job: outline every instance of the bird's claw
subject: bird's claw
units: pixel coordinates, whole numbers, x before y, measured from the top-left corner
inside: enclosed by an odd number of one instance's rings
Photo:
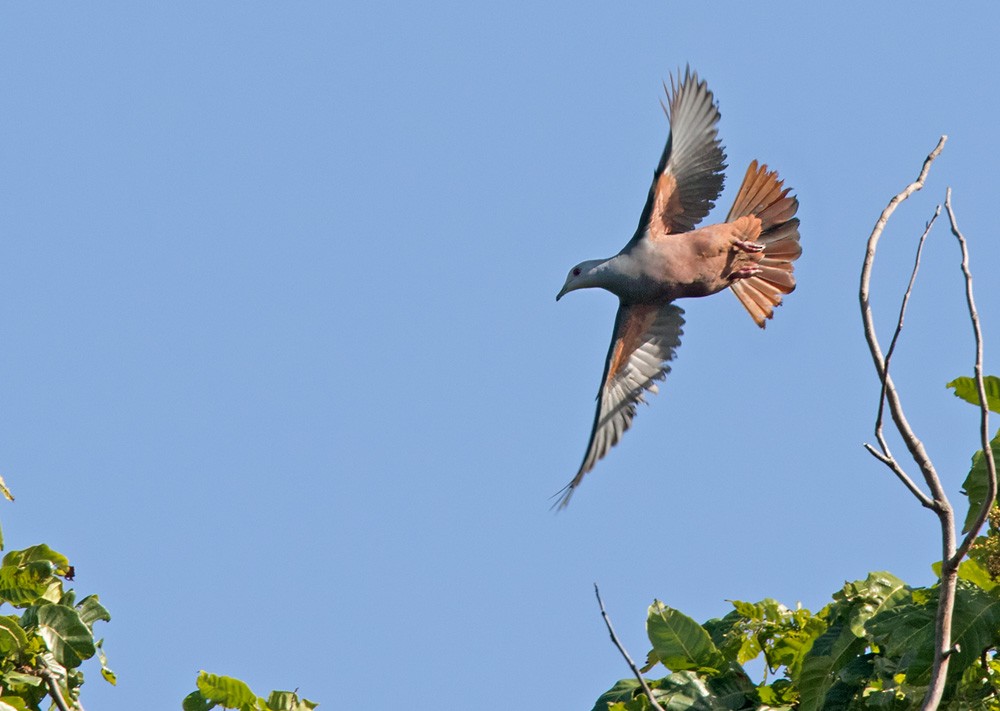
[[[745,252],[753,254],[754,253],[758,253],[764,251],[765,247],[759,243],[745,240],[735,240],[734,245],[737,248]]]
[[[732,281],[749,278],[759,274],[763,271],[760,267],[752,266],[743,266],[730,273],[729,278]]]

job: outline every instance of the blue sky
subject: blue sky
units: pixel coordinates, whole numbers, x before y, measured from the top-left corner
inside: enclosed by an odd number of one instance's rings
[[[860,445],[870,439],[878,389],[862,337],[856,294],[865,239],[888,198],[911,180],[942,132],[951,138],[924,191],[898,211],[883,240],[872,299],[886,340],[920,230],[949,185],[970,245],[991,373],[1000,344],[1000,302],[992,276],[997,237],[992,213],[1000,171],[994,4],[972,3],[959,12],[863,3],[807,8],[799,4],[361,3],[5,4],[0,11],[0,373],[0,471],[19,498],[0,512],[10,549],[45,541],[72,558],[80,594],[98,592],[114,617],[102,632],[120,685],[111,689],[91,666],[83,700],[91,709],[178,708],[199,669],[242,677],[258,691],[293,687],[327,707],[436,709],[474,700],[477,708],[583,708],[628,671],[607,638],[591,590],[596,580],[626,646],[643,656],[645,608],[655,596],[701,620],[727,613],[727,599],[773,598],[817,608],[846,581],[880,568],[925,585],[938,547],[935,522]],[[620,446],[587,477],[568,510],[553,515],[549,498],[571,478],[582,457],[616,304],[610,294],[587,290],[554,302],[569,266],[617,252],[631,236],[667,132],[660,82],[687,62],[708,80],[720,104],[731,173],[713,220],[725,215],[746,164],[755,157],[775,167],[799,195],[802,243],[798,288],[762,334],[730,294],[684,303],[688,324],[671,376]],[[973,352],[954,242],[942,222],[932,235],[894,367],[910,417],[956,497],[976,443],[977,413],[945,391],[944,382],[971,371]]]

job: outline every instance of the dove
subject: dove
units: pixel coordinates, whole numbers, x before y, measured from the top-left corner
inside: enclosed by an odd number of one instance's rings
[[[709,296],[729,288],[762,329],[775,309],[796,286],[792,264],[801,255],[797,199],[769,167],[751,161],[726,221],[695,229],[698,223],[711,211],[723,188],[726,155],[718,137],[719,108],[707,84],[687,67],[683,79],[671,80],[664,109],[671,128],[634,236],[616,256],[583,262],[572,268],[555,300],[574,290],[600,287],[619,297],[619,306],[598,395],[593,425],[583,462],[572,481],[559,493],[558,508],[564,508],[586,474],[608,453],[631,425],[638,403],[645,401],[645,393],[657,393],[657,382],[665,377],[678,348],[684,322],[682,309],[674,303],[677,299]]]

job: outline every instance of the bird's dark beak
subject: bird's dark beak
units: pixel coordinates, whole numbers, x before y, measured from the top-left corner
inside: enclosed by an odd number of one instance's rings
[[[567,291],[568,290],[564,287],[556,296],[556,301],[558,302]]]

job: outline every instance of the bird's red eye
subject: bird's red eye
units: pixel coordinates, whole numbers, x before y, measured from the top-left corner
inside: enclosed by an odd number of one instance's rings
[[[573,276],[579,276],[581,272],[580,268],[576,267],[578,268],[573,268],[572,273]]]

